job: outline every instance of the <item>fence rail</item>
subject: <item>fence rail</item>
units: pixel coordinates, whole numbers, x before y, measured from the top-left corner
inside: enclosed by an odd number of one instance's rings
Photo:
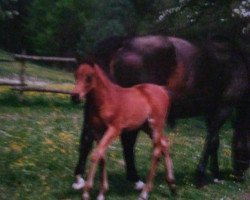
[[[25,86],[21,83],[16,83],[8,81],[0,81],[0,86]]]
[[[71,62],[75,63],[76,61],[76,59],[74,58],[58,57],[41,56],[29,55],[18,54],[14,54],[14,58],[17,60],[23,60],[40,61],[47,61],[64,62]]]
[[[11,88],[14,90],[21,91],[34,91],[38,92],[53,93],[69,94],[72,94],[72,92],[68,90],[55,89],[51,89],[39,87],[25,86],[16,86]]]
[[[35,55],[17,54],[13,54],[14,60],[8,59],[0,59],[0,62],[16,62],[20,63],[20,69],[19,78],[20,82],[19,83],[15,83],[7,81],[2,81],[0,82],[0,86],[11,86],[13,90],[16,90],[20,92],[20,96],[19,99],[22,100],[23,98],[23,92],[29,91],[42,92],[56,93],[67,94],[71,95],[71,91],[58,89],[51,89],[39,87],[30,86],[26,84],[25,75],[26,70],[27,66],[26,65],[26,61],[34,61],[61,62],[76,63],[76,58],[60,57],[59,57],[39,56]]]
[[[15,60],[8,59],[0,58],[0,62],[13,62]]]

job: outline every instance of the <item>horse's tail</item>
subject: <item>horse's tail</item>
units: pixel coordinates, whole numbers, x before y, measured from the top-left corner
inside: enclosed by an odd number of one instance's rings
[[[215,35],[211,37],[210,37],[208,42],[209,46],[209,51],[210,55],[212,55],[215,62],[226,69],[230,68],[239,69],[241,68],[245,73],[247,73],[246,77],[247,77],[245,84],[244,94],[246,95],[250,93],[250,57],[248,51],[250,51],[242,46],[246,45],[241,42],[243,41],[237,41],[236,39],[232,38],[222,35]]]
[[[225,35],[213,35],[208,38],[208,43],[207,41],[208,46],[208,50],[211,52],[215,52],[213,54],[219,62],[231,62],[233,58],[236,58],[245,65],[249,65],[249,59],[247,56],[247,52],[245,52],[241,46],[242,45],[240,42],[233,38],[229,37]]]

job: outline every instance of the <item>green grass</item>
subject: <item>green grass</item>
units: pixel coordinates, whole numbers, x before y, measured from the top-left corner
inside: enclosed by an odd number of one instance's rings
[[[74,178],[73,173],[78,156],[78,149],[81,125],[82,125],[82,105],[71,105],[68,95],[63,95],[31,93],[25,93],[23,102],[18,101],[18,93],[10,90],[8,87],[0,87],[0,94],[0,200],[38,200],[42,199],[51,200],[66,200],[80,199],[81,192],[72,190],[71,185]],[[220,167],[224,180],[223,184],[211,184],[200,190],[196,189],[194,183],[194,171],[199,159],[206,133],[205,130],[205,125],[201,118],[186,119],[179,120],[177,126],[174,130],[165,130],[171,140],[171,154],[173,159],[178,193],[178,197],[172,197],[168,189],[165,179],[163,163],[161,161],[158,169],[154,187],[150,197],[151,200],[171,199],[184,200],[192,199],[215,200],[241,200],[246,193],[250,193],[250,176],[248,171],[246,182],[242,183],[235,182],[231,175],[232,170],[231,165],[231,144],[232,130],[229,122],[224,126],[220,135],[221,141],[220,145],[219,158]],[[121,146],[119,140],[109,149],[107,166],[108,172],[110,189],[106,196],[108,200],[120,200],[124,199],[132,200],[137,199],[139,193],[133,189],[133,185],[126,181]],[[140,175],[144,181],[150,165],[151,146],[151,142],[145,134],[141,133],[138,139],[136,147],[136,164]],[[71,79],[70,73],[44,69],[38,66],[29,65],[37,73],[38,79],[49,80],[46,76],[53,78],[53,74],[59,74],[55,81]],[[96,179],[95,186],[91,194],[93,198],[96,197],[98,190],[98,179]],[[40,71],[46,70],[46,73],[40,76]],[[1,51],[0,55],[4,55]]]

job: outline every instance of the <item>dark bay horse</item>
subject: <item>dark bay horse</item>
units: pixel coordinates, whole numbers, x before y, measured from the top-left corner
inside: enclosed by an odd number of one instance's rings
[[[166,173],[166,178],[172,192],[175,192],[174,176],[172,166],[172,161],[169,154],[170,143],[167,137],[163,135],[164,127],[171,104],[171,100],[166,89],[158,85],[152,84],[141,84],[128,88],[124,88],[110,81],[97,64],[85,62],[79,66],[75,74],[76,83],[72,93],[78,94],[81,100],[87,95],[91,99],[92,109],[89,118],[94,129],[93,136],[97,142],[97,146],[93,151],[91,155],[92,164],[88,173],[88,178],[84,187],[83,200],[89,200],[89,191],[93,186],[93,182],[97,166],[99,164],[101,171],[101,182],[100,191],[97,200],[105,199],[105,194],[108,189],[107,173],[105,168],[106,156],[106,152],[109,145],[120,135],[123,130],[135,130],[147,124],[148,128],[146,128],[153,142],[153,149],[151,166],[147,181],[140,196],[141,199],[148,199],[148,194],[152,189],[154,176],[155,176],[157,164],[161,154],[164,157]]]
[[[123,38],[115,37],[107,39],[97,45],[94,55],[95,58],[103,69],[115,82],[124,87],[129,87],[136,84],[143,83],[154,83],[167,86],[172,94],[173,99],[173,103],[170,110],[168,121],[169,125],[174,125],[175,119],[200,115],[204,115],[208,131],[202,155],[196,171],[197,177],[197,185],[202,187],[205,183],[204,180],[206,168],[210,159],[212,173],[215,181],[219,179],[218,153],[219,143],[219,130],[234,109],[235,111],[235,120],[233,124],[234,131],[232,145],[232,153],[234,173],[237,177],[242,178],[249,167],[250,153],[250,75],[249,65],[240,50],[226,38],[222,37],[215,37],[201,45],[196,45],[180,38],[161,36],[142,36],[144,37]],[[82,186],[79,182],[83,173],[87,155],[91,149],[93,140],[91,133],[93,129],[88,116],[91,109],[91,101],[87,98],[85,110],[85,120],[81,138],[79,161],[75,170],[75,174],[77,177],[76,188]],[[135,168],[134,155],[134,145],[138,134],[131,134],[124,132],[121,137],[121,141],[124,149],[128,180],[136,182],[140,179]],[[72,99],[78,99],[78,94],[73,94]]]

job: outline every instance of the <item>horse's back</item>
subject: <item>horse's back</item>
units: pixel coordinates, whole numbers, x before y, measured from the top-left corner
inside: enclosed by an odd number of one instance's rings
[[[110,70],[115,81],[120,85],[126,87],[130,87],[136,84],[147,83],[152,83],[167,86],[174,98],[174,106],[176,111],[180,110],[181,115],[186,115],[191,110],[195,110],[194,114],[203,113],[207,110],[209,110],[208,106],[213,102],[237,102],[246,91],[247,86],[249,89],[249,70],[246,69],[246,65],[239,54],[230,43],[230,41],[220,38],[213,38],[210,42],[204,41],[202,45],[193,43],[181,38],[162,36],[143,36],[139,37],[135,37],[124,40],[120,47],[113,56]],[[196,105],[202,105],[197,107]]]

